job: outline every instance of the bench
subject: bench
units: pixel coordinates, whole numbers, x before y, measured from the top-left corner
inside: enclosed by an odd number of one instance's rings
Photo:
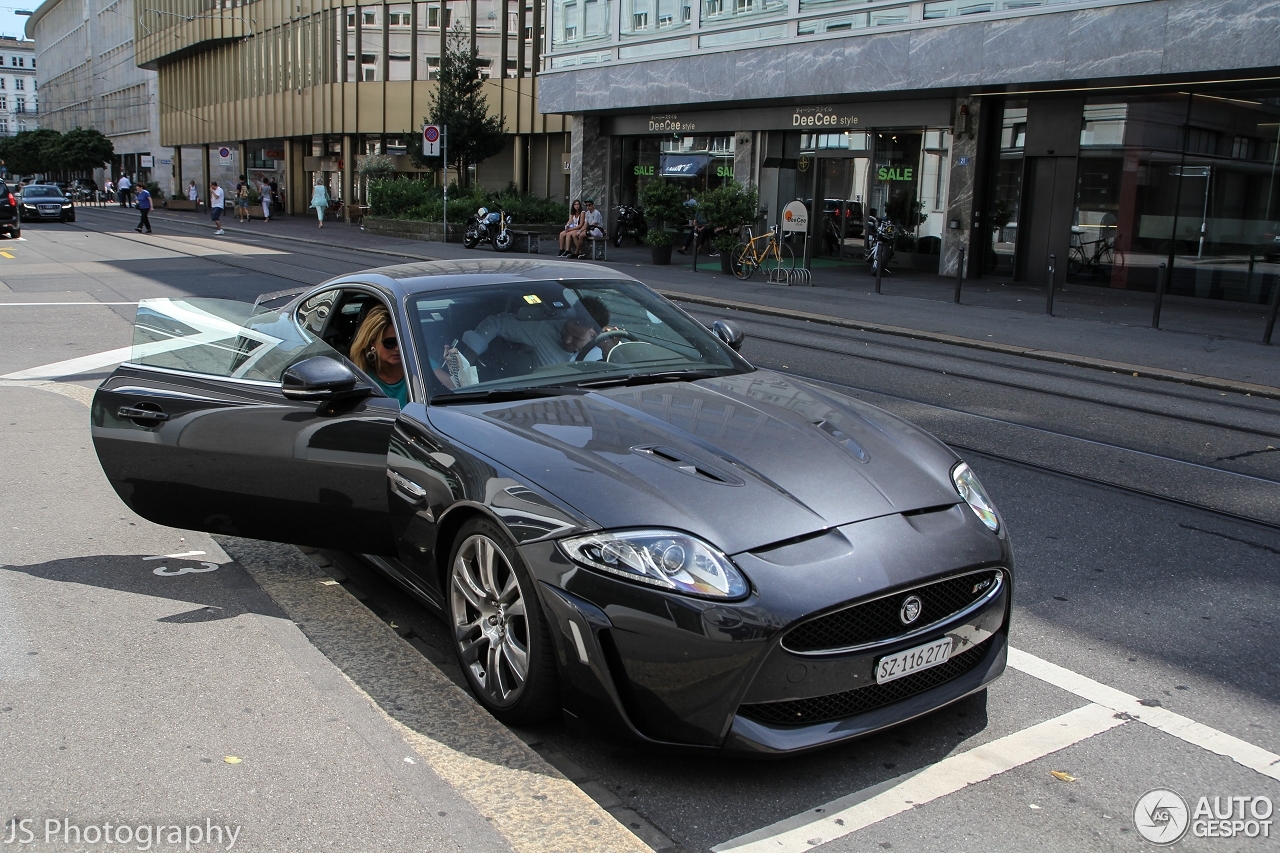
[[[508,229],[514,238],[513,242],[512,249],[516,251],[520,251],[532,254],[540,254],[540,233],[532,231],[520,231],[513,229]]]

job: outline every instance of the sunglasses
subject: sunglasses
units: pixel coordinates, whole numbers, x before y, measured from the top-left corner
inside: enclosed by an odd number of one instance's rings
[[[394,337],[383,338],[380,342],[383,349],[392,350],[398,349],[398,339]]]

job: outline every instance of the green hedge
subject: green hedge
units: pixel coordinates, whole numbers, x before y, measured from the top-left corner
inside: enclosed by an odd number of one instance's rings
[[[568,220],[568,207],[562,203],[528,194],[519,194],[511,186],[499,192],[490,192],[478,187],[460,190],[454,185],[449,194],[449,223],[462,224],[481,206],[491,209],[501,208],[511,213],[513,222],[525,224],[561,224]],[[433,222],[440,222],[443,214],[443,194],[441,188],[420,180],[398,178],[371,181],[369,187],[369,198],[372,216]]]

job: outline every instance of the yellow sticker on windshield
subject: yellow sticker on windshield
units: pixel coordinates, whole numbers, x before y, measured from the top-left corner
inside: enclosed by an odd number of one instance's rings
[[[526,295],[522,298],[529,304],[538,304],[541,302],[540,298],[536,295]]]

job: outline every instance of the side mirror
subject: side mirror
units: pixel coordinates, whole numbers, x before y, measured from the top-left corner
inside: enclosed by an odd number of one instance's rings
[[[711,327],[711,331],[735,352],[739,351],[745,337],[740,328],[729,320],[716,320]]]
[[[352,390],[358,382],[358,377],[346,364],[326,356],[316,356],[298,362],[287,368],[282,377],[282,393],[287,399],[301,401],[325,401],[335,396]]]

